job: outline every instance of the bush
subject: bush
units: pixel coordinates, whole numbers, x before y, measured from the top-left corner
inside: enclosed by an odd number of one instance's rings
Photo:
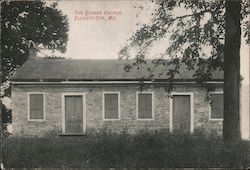
[[[250,166],[250,143],[247,141],[237,141],[228,143],[224,142],[219,138],[213,137],[209,137],[199,134],[189,135],[177,134],[173,134],[163,131],[149,132],[145,131],[135,135],[129,135],[125,133],[119,134],[102,132],[97,134],[92,134],[84,136],[68,136],[53,138],[9,138],[5,139],[3,147],[3,160],[5,167],[12,168],[19,168],[60,167],[87,167],[91,168],[100,167],[179,167],[200,167],[204,168],[211,167],[217,167],[244,168]]]

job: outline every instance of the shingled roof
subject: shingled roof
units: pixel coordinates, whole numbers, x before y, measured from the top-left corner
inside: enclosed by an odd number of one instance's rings
[[[124,69],[124,62],[116,60],[86,60],[64,59],[37,59],[33,60],[27,60],[23,66],[11,77],[12,81],[39,81],[43,80],[48,81],[89,81],[96,80],[100,81],[115,80],[139,80],[143,78],[147,79],[150,74],[147,68],[153,68],[151,61],[147,60],[147,64],[145,64],[139,68],[134,68],[127,72]],[[180,69],[180,73],[176,76],[176,80],[193,80],[194,71],[189,71],[184,65]],[[159,75],[167,71],[166,67],[161,66],[156,68],[153,73],[155,80],[163,80],[168,78],[166,74]],[[223,80],[223,71],[215,71],[213,74],[213,80]]]

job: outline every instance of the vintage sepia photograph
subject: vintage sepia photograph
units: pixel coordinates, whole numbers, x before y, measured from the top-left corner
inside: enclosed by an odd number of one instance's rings
[[[1,16],[0,38],[1,115],[0,169],[144,169],[250,169],[250,45],[250,13],[249,0],[88,0],[2,0],[0,8]]]

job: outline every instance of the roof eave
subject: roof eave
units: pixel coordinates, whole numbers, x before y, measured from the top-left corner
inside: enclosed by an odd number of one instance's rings
[[[175,80],[171,82],[167,80],[153,80],[155,81],[149,80],[107,80],[96,80],[72,81],[65,80],[49,81],[43,81],[31,80],[27,81],[17,80],[12,80],[11,83],[17,85],[63,85],[61,84],[67,85],[71,85],[71,84],[75,85],[80,84],[82,85],[87,84],[87,85],[94,84],[104,84],[102,85],[109,84],[138,84],[142,83],[149,84],[189,84],[202,84],[195,81],[190,79],[191,80]],[[214,80],[203,82],[203,84],[223,84],[223,80],[221,79],[214,79]]]

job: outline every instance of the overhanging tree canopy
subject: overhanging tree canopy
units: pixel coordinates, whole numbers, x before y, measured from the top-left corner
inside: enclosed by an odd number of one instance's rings
[[[34,43],[38,46],[44,49],[51,50],[56,50],[60,52],[65,52],[68,38],[69,23],[68,22],[67,16],[62,13],[62,11],[57,8],[57,3],[48,4],[44,1],[2,1],[1,4],[1,63],[3,75],[2,80],[5,83],[0,91],[5,90],[4,96],[10,96],[10,88],[6,86],[6,82],[10,77],[13,72],[24,64],[28,57],[28,46],[31,39]],[[11,121],[10,111],[3,109],[3,118],[5,124]]]
[[[240,57],[239,52],[241,40],[241,29],[246,40],[249,44],[249,20],[244,20],[249,14],[249,2],[246,0],[241,1],[237,0],[212,1],[206,0],[201,1],[199,0],[171,0],[165,1],[157,0],[153,0],[156,6],[156,12],[153,13],[151,23],[144,25],[134,33],[134,35],[127,41],[127,45],[120,50],[120,59],[126,59],[130,58],[130,49],[136,49],[135,62],[133,65],[139,65],[145,62],[145,57],[155,41],[162,39],[168,36],[170,45],[166,44],[166,48],[163,52],[160,57],[154,60],[155,65],[164,65],[171,68],[168,72],[164,73],[168,75],[170,81],[173,80],[178,71],[180,64],[185,64],[188,69],[196,70],[193,76],[200,83],[211,79],[213,70],[220,69],[224,69],[224,122],[223,135],[225,139],[237,139],[240,137],[239,114],[239,105]],[[184,12],[178,15],[174,11],[179,8],[183,8]],[[130,64],[125,69],[132,67]],[[210,50],[208,51],[208,46]]]
[[[30,39],[37,45],[43,46],[42,48],[50,50],[57,50],[61,52],[65,52],[68,38],[68,21],[67,16],[62,13],[62,11],[57,8],[57,3],[53,3],[50,5],[43,1],[5,1],[1,3],[1,44],[2,54],[1,54],[3,70],[4,80],[8,79],[10,74],[17,68],[19,68],[26,60],[28,56],[28,46]]]

